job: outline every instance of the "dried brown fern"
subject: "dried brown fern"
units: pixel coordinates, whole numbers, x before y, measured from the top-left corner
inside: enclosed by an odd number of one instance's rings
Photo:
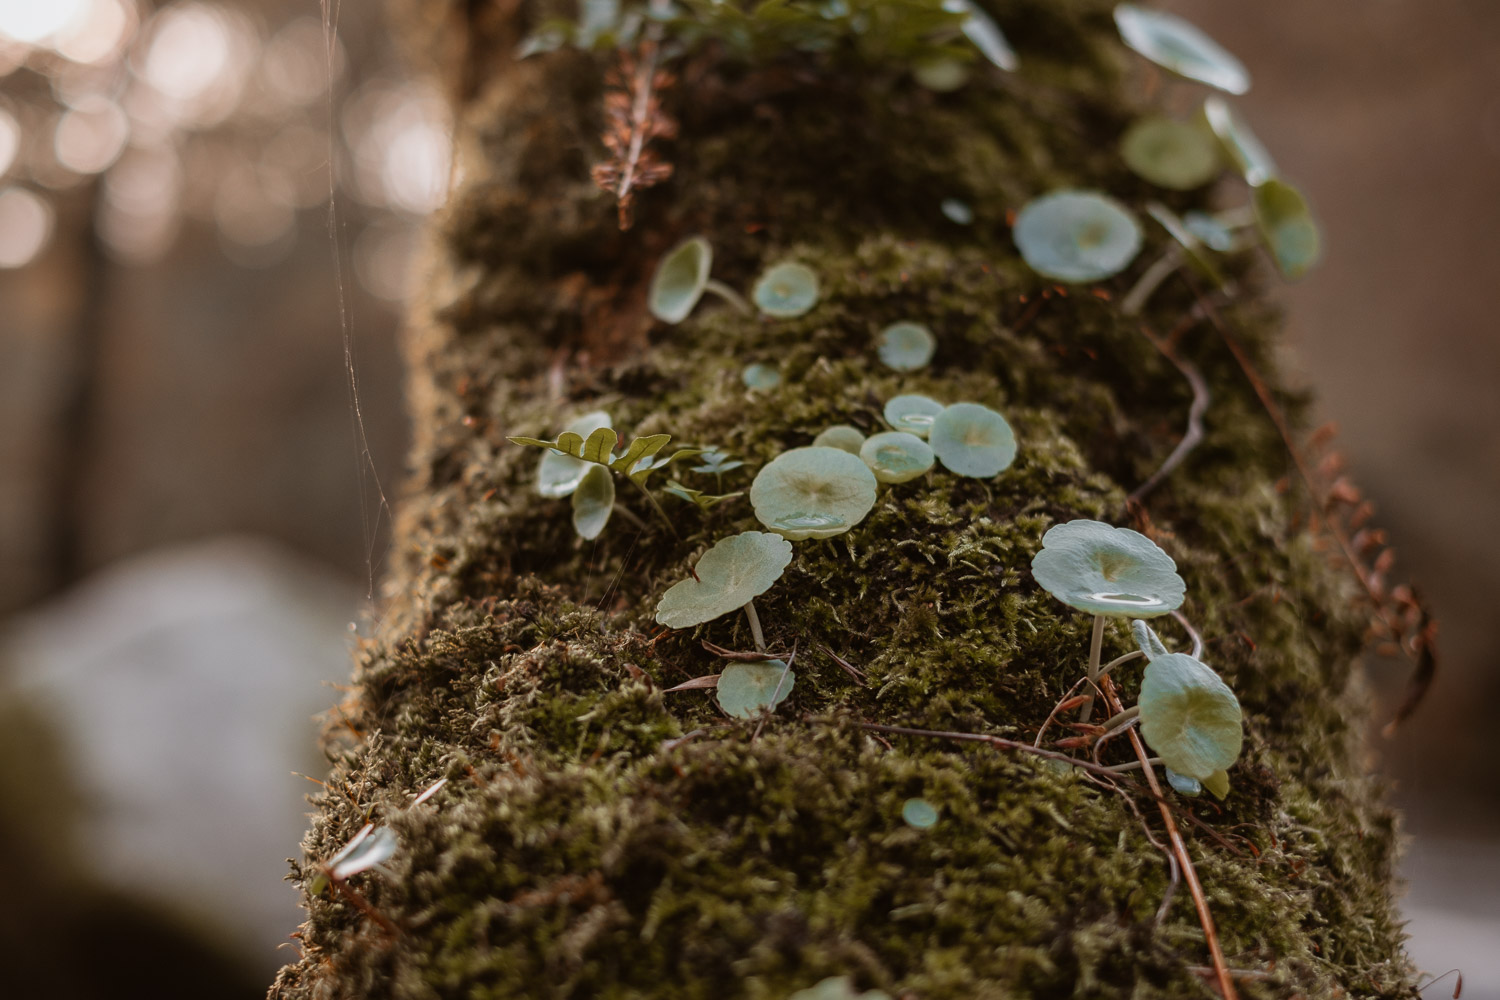
[[[609,72],[604,105],[607,120],[602,139],[610,158],[594,167],[591,175],[598,187],[616,196],[621,230],[630,228],[636,192],[663,182],[671,176],[673,169],[650,144],[656,140],[674,138],[677,133],[677,124],[663,109],[661,95],[675,83],[674,75],[660,67],[660,29],[654,25],[644,36],[634,51],[620,50],[618,65]]]

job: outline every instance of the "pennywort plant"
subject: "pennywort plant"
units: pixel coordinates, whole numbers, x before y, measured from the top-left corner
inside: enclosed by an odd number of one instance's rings
[[[1043,536],[1042,547],[1032,559],[1032,574],[1038,584],[1063,603],[1094,616],[1087,671],[1090,689],[1080,710],[1080,721],[1087,722],[1092,713],[1093,691],[1100,674],[1104,629],[1108,619],[1156,617],[1179,608],[1185,596],[1185,585],[1172,558],[1148,538],[1132,530],[1085,519],[1052,526]]]

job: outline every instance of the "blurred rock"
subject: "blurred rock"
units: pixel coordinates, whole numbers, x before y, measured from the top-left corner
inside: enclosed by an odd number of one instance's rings
[[[357,588],[268,542],[228,537],[123,561],[13,624],[0,639],[0,713],[39,721],[29,746],[7,749],[0,767],[13,770],[0,785],[20,788],[7,802],[20,803],[33,826],[68,815],[63,799],[83,803],[64,830],[43,831],[56,861],[75,876],[139,897],[180,916],[241,951],[268,974],[286,956],[275,951],[301,920],[293,890],[284,881],[286,859],[306,827],[304,796],[314,787],[293,772],[321,775],[326,766],[315,749],[315,715],[337,700],[329,685],[347,680],[349,623],[361,605]],[[46,740],[63,762],[64,774],[39,766]]]

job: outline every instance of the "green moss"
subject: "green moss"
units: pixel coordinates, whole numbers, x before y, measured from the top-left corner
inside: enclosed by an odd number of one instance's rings
[[[1060,182],[1132,191],[1112,140],[1137,109],[1115,97],[1106,2],[1026,0],[1003,23],[1018,48],[1068,54],[1006,84],[937,97],[903,87],[825,80],[778,93],[774,76],[726,73],[684,107],[675,181],[644,196],[637,230],[614,234],[612,206],[589,188],[579,147],[597,123],[589,66],[568,55],[528,61],[477,92],[465,108],[467,172],[441,230],[445,263],[411,343],[418,428],[413,488],[400,517],[384,627],[362,654],[347,717],[364,738],[333,730],[334,775],[305,844],[307,859],[325,858],[372,816],[403,838],[389,875],[358,875],[355,886],[404,930],[394,941],[344,902],[312,898],[302,961],[282,972],[273,996],[781,997],[831,974],[913,997],[1209,997],[1201,931],[1183,892],[1158,926],[1168,869],[1123,799],[1080,776],[992,750],[907,738],[884,743],[851,727],[858,720],[1029,737],[1084,668],[1089,622],[1037,588],[1027,569],[1048,525],[1080,516],[1125,523],[1124,497],[1177,443],[1191,391],[1112,303],[1087,292],[1053,293],[1018,260],[1000,223],[1007,209]],[[1347,588],[1270,485],[1285,469],[1279,442],[1228,352],[1203,329],[1181,342],[1215,389],[1207,440],[1151,499],[1150,522],[1190,586],[1186,611],[1248,713],[1248,742],[1227,803],[1190,805],[1223,840],[1186,826],[1231,965],[1276,971],[1242,986],[1246,996],[1413,996],[1389,895],[1394,823],[1358,763],[1361,703],[1351,668],[1362,629]],[[632,489],[619,494],[644,527],[617,516],[594,544],[575,539],[565,504],[534,493],[535,452],[503,443],[505,434],[545,434],[581,407],[607,409],[626,433],[671,432],[680,443],[723,447],[749,463],[723,476],[723,490],[746,489],[758,465],[837,422],[877,431],[885,399],[905,392],[979,402],[1005,413],[1020,441],[1016,464],[992,481],[933,474],[883,490],[868,518],[845,536],[800,544],[785,577],[756,603],[772,649],[797,649],[795,691],[766,726],[726,721],[707,692],[663,689],[720,668],[697,641],[749,648],[743,615],[668,634],[650,621],[657,599],[714,540],[755,525],[744,499],[702,512],[669,499],[674,535]],[[691,230],[714,241],[717,277],[742,288],[771,260],[798,259],[819,273],[823,298],[806,316],[773,322],[706,307],[670,330],[641,319],[645,286],[660,252]],[[871,332],[899,318],[923,322],[938,338],[932,366],[907,376],[886,370],[870,348]],[[1253,301],[1226,313],[1263,368],[1270,369],[1273,317]],[[559,399],[548,374],[558,347],[587,345],[616,364],[566,365]],[[777,358],[782,385],[750,394],[737,377],[745,358]],[[1191,304],[1180,289],[1162,288],[1146,318],[1164,330]],[[917,795],[939,807],[943,820],[926,832],[903,823],[901,804]],[[960,245],[937,203],[955,195],[976,208]],[[1133,648],[1122,627],[1107,634],[1106,656]],[[410,801],[440,776],[450,782],[422,806]],[[856,682],[822,647],[865,672]]]

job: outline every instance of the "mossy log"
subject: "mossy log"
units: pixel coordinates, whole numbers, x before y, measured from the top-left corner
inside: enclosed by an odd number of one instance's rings
[[[1415,997],[1391,891],[1396,826],[1361,749],[1367,715],[1355,668],[1366,616],[1277,480],[1288,472],[1284,446],[1218,331],[1191,316],[1196,294],[1186,281],[1165,284],[1142,317],[1202,371],[1214,394],[1203,441],[1138,511],[1124,501],[1179,442],[1193,394],[1186,380],[1117,306],[1129,276],[1093,289],[1054,289],[1025,267],[1009,241],[1008,212],[1057,185],[1100,188],[1136,206],[1162,194],[1126,172],[1114,149],[1141,98],[1102,1],[1014,0],[996,7],[1026,66],[935,96],[889,68],[850,74],[791,59],[747,69],[705,52],[682,60],[666,105],[680,122],[670,181],[641,194],[630,230],[589,177],[601,150],[606,59],[568,50],[515,62],[510,53],[542,4],[406,0],[402,30],[435,56],[455,99],[460,180],[436,224],[427,278],[408,341],[415,442],[376,634],[360,651],[355,688],[328,740],[334,768],[293,875],[302,884],[368,820],[393,827],[402,847],[386,868],[351,882],[395,933],[340,896],[310,895],[300,960],[281,971],[272,997],[785,997],[830,975],[910,998],[1213,997],[1203,930],[1184,891],[1157,917],[1172,881],[1153,804],[1137,782],[1120,794],[1035,758],[929,738],[876,739],[859,721],[1030,739],[1084,669],[1091,623],[1038,588],[1028,569],[1048,525],[1083,516],[1143,528],[1174,556],[1188,585],[1187,615],[1246,709],[1247,742],[1227,801],[1175,800],[1225,951],[1243,997]],[[708,692],[664,690],[720,668],[699,641],[750,648],[744,615],[667,633],[651,620],[656,601],[716,538],[757,526],[744,499],[701,512],[668,496],[671,530],[632,489],[597,543],[574,538],[566,503],[536,495],[536,451],[506,443],[505,435],[551,436],[582,410],[608,409],[617,428],[725,448],[750,464],[724,477],[724,489],[747,489],[754,468],[835,423],[878,429],[882,400],[908,392],[988,404],[1009,416],[1021,445],[1016,465],[991,481],[935,473],[882,491],[870,517],[843,537],[799,543],[788,573],[757,603],[770,648],[797,651],[795,691],[765,725],[727,721]],[[645,291],[662,252],[691,233],[712,240],[715,277],[743,289],[767,263],[794,258],[818,272],[823,298],[802,318],[771,321],[707,303],[678,327],[651,321]],[[1248,264],[1221,315],[1263,372],[1273,373],[1277,319]],[[903,318],[925,322],[939,341],[932,367],[911,375],[883,368],[872,346],[877,330]],[[751,361],[778,367],[780,387],[750,392],[739,375]],[[931,830],[903,823],[902,803],[920,795],[940,810]],[[967,202],[976,220],[960,226],[939,211],[945,197]],[[1106,659],[1131,647],[1119,627],[1105,636]]]

